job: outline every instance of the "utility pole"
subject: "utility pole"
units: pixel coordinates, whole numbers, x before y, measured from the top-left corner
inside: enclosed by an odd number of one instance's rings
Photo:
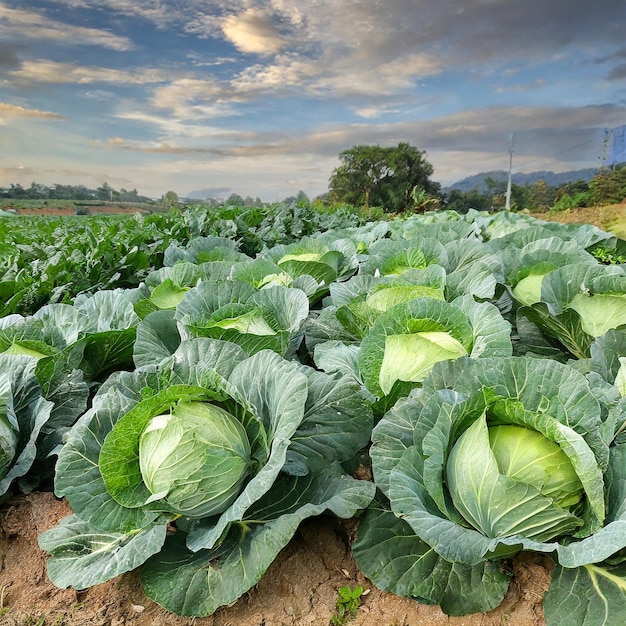
[[[511,134],[510,138],[509,161],[508,181],[507,186],[505,205],[505,210],[510,211],[511,200],[512,178],[512,164],[514,147],[514,143],[513,134]]]

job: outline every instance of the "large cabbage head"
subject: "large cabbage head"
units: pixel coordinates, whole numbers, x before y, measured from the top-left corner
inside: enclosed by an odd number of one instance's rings
[[[373,430],[371,454],[375,480],[397,516],[402,516],[418,536],[448,561],[473,565],[495,557],[506,557],[524,548],[549,552],[561,549],[560,544],[571,544],[573,540],[593,536],[608,520],[604,479],[614,424],[606,416],[621,396],[594,377],[593,384],[573,367],[545,359],[510,357],[444,361],[434,367],[421,389],[389,410]]]
[[[583,486],[571,460],[559,445],[536,430],[512,424],[490,426],[486,415],[473,423],[455,442],[446,464],[446,479],[453,503],[464,519],[488,538],[507,537],[519,534],[538,541],[547,541],[581,527],[584,521],[575,515],[583,496]]]
[[[164,500],[171,511],[190,517],[205,517],[223,512],[236,498],[250,470],[250,446],[245,429],[237,418],[218,406],[205,402],[184,402],[178,404],[168,413],[158,415],[152,418],[140,436],[139,445],[139,464],[144,483],[152,494],[148,501]]]

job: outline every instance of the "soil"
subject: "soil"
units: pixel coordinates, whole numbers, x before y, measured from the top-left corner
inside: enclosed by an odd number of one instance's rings
[[[369,591],[349,626],[541,626],[545,624],[540,602],[550,580],[550,561],[539,555],[524,554],[513,562],[514,576],[505,599],[498,608],[488,613],[459,617],[447,617],[438,607],[425,605],[378,590],[358,570],[350,553],[348,537],[353,533],[356,522],[338,520],[328,517],[315,518],[303,523],[292,541],[280,554],[259,584],[232,605],[204,618],[186,618],[173,615],[144,596],[136,573],[125,574],[105,583],[84,591],[58,589],[46,577],[46,555],[38,548],[37,535],[53,526],[71,511],[66,502],[55,498],[52,493],[41,492],[13,498],[0,507],[0,625],[8,626],[328,626],[334,614],[339,588],[348,585],[353,588],[358,585]]]

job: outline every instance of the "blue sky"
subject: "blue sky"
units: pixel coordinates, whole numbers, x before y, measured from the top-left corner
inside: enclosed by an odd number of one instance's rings
[[[605,157],[604,131],[626,124],[626,3],[620,0],[297,0],[44,0],[35,2],[0,0],[0,186],[35,182],[98,185],[104,182],[157,198],[170,189],[182,195],[201,188],[220,198],[235,192],[273,202],[302,190],[312,197],[324,192],[340,151],[358,144],[396,145],[402,140],[423,151],[434,167],[433,179],[445,185],[480,171],[508,168],[509,139],[515,135],[514,171],[567,170],[600,165]]]

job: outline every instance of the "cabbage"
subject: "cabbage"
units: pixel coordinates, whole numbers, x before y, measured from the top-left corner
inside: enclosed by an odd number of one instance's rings
[[[177,404],[171,412],[153,417],[141,434],[139,440],[139,464],[143,480],[151,494],[146,503],[163,499],[169,510],[190,517],[204,517],[222,512],[233,502],[250,470],[250,446],[244,426],[233,416],[219,407],[209,403],[188,402]]]
[[[339,379],[286,359],[271,350],[260,350],[250,357],[235,343],[202,337],[181,341],[170,356],[154,352],[155,361],[150,362],[147,343],[137,370],[112,374],[100,387],[89,410],[71,430],[56,462],[55,494],[68,500],[74,513],[38,537],[41,548],[49,552],[48,576],[57,586],[84,589],[141,566],[141,579],[145,594],[169,610],[184,615],[203,616],[231,603],[255,585],[296,531],[302,519],[328,511],[346,519],[369,504],[375,494],[374,484],[351,478],[341,466],[369,442],[373,417],[357,381]],[[138,342],[149,328],[156,334],[173,320],[170,311],[155,311],[144,319]]]
[[[353,551],[358,567],[381,589],[439,605],[452,616],[489,611],[501,603],[508,589],[511,575],[509,559],[524,550],[551,554],[556,566],[544,602],[546,621],[550,625],[587,623],[588,606],[595,601],[620,615],[624,584],[621,554],[626,547],[626,491],[626,445],[621,434],[626,426],[626,405],[617,389],[595,373],[586,376],[572,366],[548,359],[519,357],[461,358],[436,363],[419,388],[386,412],[373,430],[371,454],[374,477],[381,495],[361,519]],[[597,355],[593,362],[599,369],[607,355]],[[572,598],[586,598],[576,604]],[[617,333],[611,345],[617,346]]]

